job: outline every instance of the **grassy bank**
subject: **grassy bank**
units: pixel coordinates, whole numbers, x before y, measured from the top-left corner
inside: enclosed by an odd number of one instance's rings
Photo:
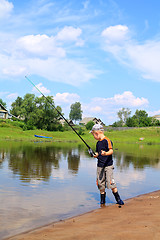
[[[12,125],[14,124],[9,124],[1,123],[0,126],[0,140],[7,140],[28,141],[34,141],[39,139],[34,137],[35,134],[40,135],[52,137],[51,141],[55,141],[74,142],[81,142],[81,141],[78,137],[72,130],[68,131],[61,132],[55,131],[56,132],[51,132],[43,130],[31,130],[23,131],[22,128]],[[114,142],[133,143],[137,143],[142,142],[146,144],[160,144],[160,128],[158,127],[150,127],[148,128],[131,129],[120,131],[113,131],[105,132],[105,135],[109,137]],[[90,135],[88,130],[84,130],[84,135],[82,135],[82,136],[86,142],[91,144],[95,143],[95,140],[94,140],[92,135],[91,134]],[[144,140],[140,141],[141,137]]]
[[[116,131],[108,132],[107,135],[116,142],[134,143],[142,142],[148,144],[160,144],[160,128],[158,127],[150,127],[146,128],[130,129],[127,130],[121,131]]]

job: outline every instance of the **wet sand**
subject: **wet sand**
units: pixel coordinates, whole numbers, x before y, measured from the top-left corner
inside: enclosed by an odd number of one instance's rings
[[[111,206],[106,206],[88,213],[62,221],[28,232],[9,238],[11,240],[76,240],[91,240],[140,240],[144,239],[155,240],[160,240],[160,191],[156,191],[151,193],[139,196],[125,201],[125,205],[120,208],[116,204]]]

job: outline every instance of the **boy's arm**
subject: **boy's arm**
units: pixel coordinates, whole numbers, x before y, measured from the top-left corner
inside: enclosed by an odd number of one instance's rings
[[[108,149],[110,150],[106,152],[106,151],[101,150],[101,155],[104,156],[112,155],[113,153],[113,149]]]
[[[106,151],[101,150],[101,155],[104,156],[112,155],[113,153],[113,149],[108,149],[110,150],[106,152]],[[100,155],[99,154],[98,152],[95,152],[95,155],[92,157],[96,158]]]

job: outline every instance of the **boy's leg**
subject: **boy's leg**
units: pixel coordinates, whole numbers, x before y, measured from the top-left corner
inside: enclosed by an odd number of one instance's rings
[[[109,166],[105,167],[106,181],[106,185],[108,189],[115,189],[117,187],[113,176],[113,169],[114,169],[113,165],[111,166]]]
[[[100,191],[100,198],[101,198],[100,202],[101,204],[105,204],[105,199],[106,195],[105,190],[105,173],[104,168],[98,167],[97,168],[97,186]]]
[[[120,205],[124,205],[124,203],[121,199],[119,195],[115,181],[113,175],[113,171],[114,167],[113,166],[109,166],[105,168],[106,176],[106,182],[108,190],[110,187],[115,198],[117,203]]]
[[[106,192],[105,192],[101,194],[100,193],[100,197],[101,201],[100,199],[100,204],[105,204]]]
[[[112,192],[117,202],[117,204],[122,205],[124,205],[124,203],[120,197],[118,191],[115,191],[115,193],[113,189]]]

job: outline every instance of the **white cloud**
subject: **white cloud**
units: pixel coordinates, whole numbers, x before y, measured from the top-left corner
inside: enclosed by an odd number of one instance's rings
[[[143,78],[148,79],[154,80],[156,81],[160,81],[160,70],[159,66],[160,58],[160,41],[158,40],[151,40],[153,41],[146,42],[143,44],[137,44],[129,45],[126,50],[126,54],[131,64],[140,71],[142,72],[142,74]]]
[[[4,0],[0,0],[0,19],[3,18],[5,18],[9,16],[12,11],[14,7],[12,3],[8,1]]]
[[[105,29],[101,34],[104,40],[104,50],[113,54],[114,57],[121,63],[133,68],[137,69],[141,74],[141,75],[144,79],[148,79],[160,82],[160,70],[159,66],[160,58],[160,42],[159,38],[151,40],[146,41],[143,43],[139,43],[137,42],[133,39],[131,39],[131,34],[127,26],[123,25],[115,25],[117,26],[112,26]]]
[[[109,106],[126,107],[140,107],[148,104],[149,103],[147,99],[142,97],[135,97],[132,92],[128,91],[126,91],[121,94],[115,94],[113,97],[109,98],[93,98],[92,101],[92,105],[94,106],[94,110],[97,107],[102,105],[101,109],[102,108],[104,111],[104,105],[105,107]]]
[[[56,46],[55,38],[52,36],[50,37],[44,34],[45,35],[29,35],[22,37],[17,40],[17,50],[23,51],[24,52],[28,52],[28,54],[33,54],[37,56],[43,56],[41,57],[47,56],[51,56],[64,57],[65,55],[65,50]]]
[[[77,42],[81,41],[79,39],[80,34],[81,36],[82,30],[79,28],[75,28],[71,26],[66,26],[59,32],[58,33],[56,37],[56,40],[59,41],[65,42],[68,41],[73,41]]]
[[[1,76],[6,77],[17,77],[24,76],[29,73],[30,75],[33,74],[46,78],[51,81],[56,82],[60,82],[68,84],[75,86],[79,86],[83,83],[87,82],[96,77],[99,73],[98,71],[94,70],[90,70],[88,65],[84,63],[77,60],[73,60],[68,58],[61,59],[54,57],[49,57],[45,59],[36,57],[38,58],[29,58],[19,59],[11,56],[7,57],[9,56],[0,55],[0,61],[1,65],[0,72]]]
[[[129,39],[129,30],[127,26],[123,25],[118,25],[114,26],[111,26],[102,31],[102,37],[104,37],[106,42],[112,44],[117,44],[115,43],[119,44],[124,41]]]
[[[147,112],[149,113],[149,116],[160,115],[160,110],[156,110],[158,111],[151,111]]]
[[[95,113],[98,114],[98,113],[103,111],[102,107],[98,106],[94,106],[96,107],[92,107],[91,106],[90,111]]]
[[[0,97],[2,97],[6,95],[7,94],[9,93],[7,92],[0,92]]]
[[[65,83],[76,86],[89,81],[97,76],[99,72],[90,68],[86,61],[82,59],[77,60],[72,60],[72,57],[68,57],[64,45],[65,41],[69,41],[73,46],[73,40],[76,46],[82,46],[84,41],[78,37],[81,35],[81,28],[65,27],[56,36],[40,35],[27,35],[16,39],[16,38],[10,35],[10,42],[7,36],[2,34],[2,39],[0,43],[0,73],[1,77],[6,78],[24,77],[27,74],[34,74],[43,77],[47,78],[52,81],[60,82]],[[57,46],[61,43],[61,47]]]
[[[42,83],[40,83],[35,86],[45,95],[49,95],[50,94],[50,90],[45,87],[44,87]],[[32,92],[37,93],[37,91],[40,92],[34,87],[32,90]]]
[[[9,68],[8,66],[2,69],[2,71],[3,75],[18,76],[24,74],[26,72],[26,68],[22,66],[18,66],[13,64],[13,66],[12,64]]]
[[[57,106],[61,106],[62,109],[65,117],[68,117],[69,115],[71,103],[72,104],[76,102],[79,102],[80,100],[80,96],[78,94],[74,93],[71,93],[66,92],[62,93],[57,93],[54,97],[54,101],[56,106],[59,105]]]
[[[77,40],[75,45],[78,47],[82,47],[84,44],[84,40],[80,39]]]
[[[12,93],[8,95],[7,94],[6,98],[12,100],[16,99],[18,97],[18,93]]]
[[[82,104],[83,116],[84,117],[97,117],[102,119],[106,124],[110,124],[117,120],[117,113],[120,108],[125,107],[127,107],[132,110],[131,111],[141,107],[143,106],[144,107],[149,104],[148,100],[146,98],[140,97],[135,97],[132,92],[128,91],[126,91],[121,94],[115,94],[113,97],[109,98],[99,98],[97,97],[92,99],[90,103],[84,104]]]
[[[35,74],[49,79],[51,81],[61,82],[69,84],[74,86],[78,86],[83,83],[90,81],[90,79],[95,78],[96,74],[96,71],[91,71],[89,70],[87,65],[77,61],[70,59],[64,58],[66,59],[51,58],[45,59],[47,60],[42,59],[38,59],[34,58],[27,61],[28,68],[28,72],[31,74]]]
[[[54,97],[54,99],[56,103],[56,105],[64,104],[68,104],[69,102],[69,104],[73,103],[77,101],[79,101],[80,97],[78,94],[74,93],[70,93],[64,92],[66,93],[57,93]]]
[[[128,91],[126,91],[122,94],[115,94],[113,98],[111,98],[111,101],[116,105],[120,105],[128,107],[138,107],[146,105],[149,103],[147,99],[142,97],[141,98],[137,97],[134,96],[132,92]]]

